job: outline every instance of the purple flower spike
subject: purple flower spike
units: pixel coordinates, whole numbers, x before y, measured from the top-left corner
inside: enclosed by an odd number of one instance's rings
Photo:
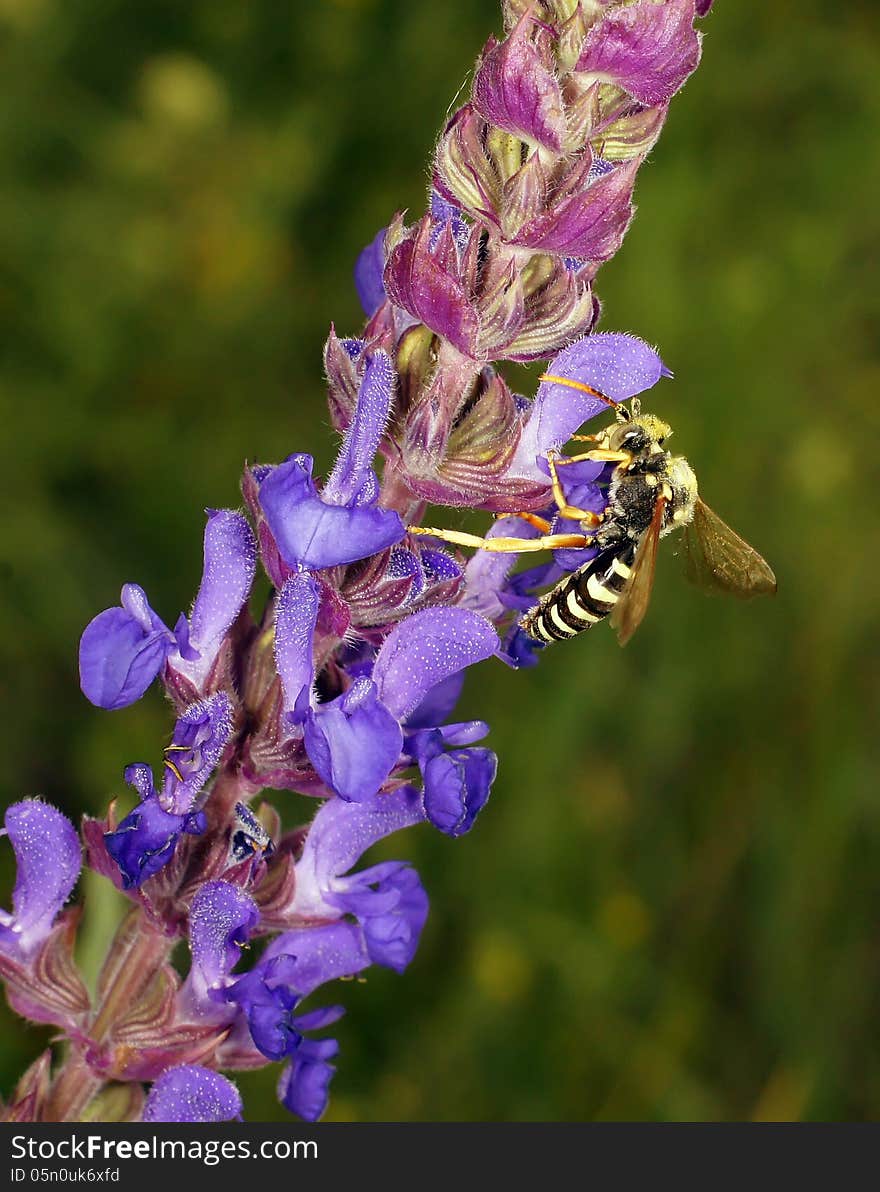
[[[189,649],[169,659],[172,666],[189,678],[197,689],[202,688],[225,637],[248,597],[255,573],[257,551],[255,538],[250,526],[242,514],[229,510],[209,510],[204,537],[204,563],[202,580],[189,620]]]
[[[693,21],[698,12],[695,0],[666,0],[662,5],[650,0],[641,0],[636,4],[616,6],[588,31],[576,67],[577,71],[597,76],[598,81],[616,83],[641,103],[651,106],[667,102],[697,67],[701,51],[701,37],[694,31]],[[702,0],[699,15],[703,15],[710,6]]]
[[[167,1070],[154,1083],[147,1098],[142,1115],[143,1122],[158,1123],[186,1122],[213,1123],[242,1120],[242,1100],[236,1086],[224,1076],[203,1067],[192,1065],[185,1065]]]
[[[434,686],[459,671],[493,655],[498,649],[498,636],[491,624],[477,614],[464,609],[436,607],[418,612],[396,626],[381,647],[373,671],[373,677],[383,703],[402,721],[414,711]]]
[[[402,538],[406,530],[397,512],[376,507],[380,487],[371,466],[390,411],[395,375],[389,355],[377,350],[368,365],[359,389],[357,406],[335,466],[323,494],[319,495],[312,478],[313,457],[304,454],[294,455],[267,474],[260,487],[260,504],[283,559],[289,566],[319,569],[363,559],[392,545]]]
[[[207,699],[191,704],[177,720],[171,744],[165,751],[165,775],[160,800],[166,810],[178,814],[190,811],[197,795],[216,766],[232,732],[233,718],[232,702],[226,692],[219,692]]]
[[[181,834],[199,835],[206,830],[207,822],[203,811],[184,814],[175,814],[164,810],[152,788],[152,777],[148,767],[137,765],[126,768],[125,778],[142,796],[142,801],[119,825],[114,832],[105,833],[104,840],[107,851],[119,866],[125,890],[138,887],[165,866],[171,859]]]
[[[384,248],[386,228],[382,228],[370,243],[362,250],[357,259],[354,270],[354,280],[359,299],[366,316],[371,317],[386,300],[383,278],[384,264]]]
[[[88,699],[96,706],[110,710],[122,708],[140,699],[162,668],[166,659],[176,645],[174,635],[150,607],[143,589],[135,584],[126,584],[121,591],[121,607],[108,609],[96,616],[85,629],[80,642],[79,661],[81,688]]]
[[[38,800],[28,799],[11,805],[6,809],[4,823],[15,856],[17,871],[12,898],[13,912],[0,911],[0,950],[28,956],[36,950],[47,937],[57,916],[76,883],[81,867],[81,849],[78,835],[69,820],[55,808]]]
[[[617,402],[624,401],[652,387],[662,377],[672,376],[656,351],[643,341],[629,334],[601,333],[587,336],[577,341],[557,355],[546,369],[547,375],[565,377],[590,386]],[[583,423],[608,409],[608,404],[572,387],[546,381],[541,384],[509,470],[509,475],[536,478],[540,470],[537,461],[551,449],[563,445]]]
[[[309,758],[323,781],[345,800],[357,802],[375,793],[386,779],[401,753],[403,734],[397,719],[379,699],[375,683],[363,677],[356,680],[344,694],[329,704],[321,705],[308,713],[304,726],[304,739]]]
[[[530,11],[526,11],[504,42],[499,43],[491,39],[483,55],[474,81],[473,92],[474,107],[489,123],[525,140],[559,152],[567,129],[560,86],[554,74],[545,64],[530,37],[536,27]]]

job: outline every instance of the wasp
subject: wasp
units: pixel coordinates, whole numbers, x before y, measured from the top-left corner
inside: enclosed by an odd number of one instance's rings
[[[688,577],[705,591],[746,598],[777,592],[776,578],[768,563],[699,498],[695,473],[685,457],[671,454],[665,445],[673,430],[655,414],[643,413],[637,398],[628,407],[575,379],[545,375],[540,379],[583,390],[615,409],[615,422],[593,435],[575,435],[572,440],[592,443],[590,449],[573,456],[547,455],[553,497],[560,517],[578,522],[580,533],[552,533],[549,521],[528,513],[516,514],[542,532],[538,538],[485,537],[418,526],[410,530],[456,544],[505,553],[562,549],[596,548],[597,555],[552,587],[519,622],[527,635],[544,644],[573,637],[609,617],[622,646],[628,642],[645,616],[652,593],[659,539],[676,530],[684,531]],[[600,515],[568,504],[559,477],[560,467],[586,460],[610,465],[607,507]]]

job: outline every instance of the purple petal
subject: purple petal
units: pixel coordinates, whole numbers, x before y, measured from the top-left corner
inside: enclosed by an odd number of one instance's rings
[[[506,637],[501,658],[514,668],[527,668],[537,665],[541,651],[545,648],[544,643],[538,642],[524,631],[515,623]]]
[[[317,495],[312,478],[313,459],[306,455],[297,455],[275,468],[263,481],[260,488],[260,501],[268,524],[284,560],[292,567],[302,566],[313,569],[320,569],[366,558],[398,542],[405,535],[405,528],[397,512],[370,507],[349,509],[324,503]]]
[[[398,719],[403,720],[412,713],[435,685],[468,666],[490,657],[498,647],[498,638],[491,624],[477,614],[464,609],[436,607],[416,613],[397,625],[382,645],[375,663],[373,677],[383,702]]]
[[[559,151],[566,131],[566,123],[560,86],[554,74],[544,63],[530,36],[535,29],[532,11],[527,10],[505,40],[499,44],[492,39],[479,65],[473,87],[473,104],[487,122],[531,142],[540,144],[553,151]]]
[[[108,609],[96,616],[85,629],[80,642],[79,663],[81,688],[88,699],[98,707],[113,710],[127,706],[140,698],[163,667],[166,658],[176,645],[171,632],[148,605],[143,589],[133,583],[123,586],[121,597],[122,607]]]
[[[357,259],[354,270],[354,281],[358,296],[366,316],[371,317],[386,299],[383,280],[384,262],[384,248],[386,228],[382,228],[370,243],[362,250]]]
[[[546,369],[547,375],[566,377],[590,386],[616,401],[621,402],[652,387],[663,376],[671,376],[656,351],[643,341],[629,334],[601,333],[583,337],[559,353]],[[540,386],[508,474],[532,478],[539,474],[538,458],[567,442],[583,423],[609,409],[607,404],[588,394],[561,384],[544,381]]]
[[[447,746],[458,746],[469,745],[484,738],[490,731],[487,723],[479,720],[473,720],[443,725],[427,731],[431,734],[438,734],[443,743]],[[427,736],[426,730],[422,730],[410,737],[405,746],[406,752],[418,755],[417,740],[424,732]]]
[[[286,955],[294,958],[295,962],[286,975],[291,985],[303,999],[320,986],[332,980],[357,974],[369,966],[370,960],[365,947],[361,929],[356,924],[340,921],[335,923],[286,932],[274,939],[267,948],[261,961],[267,963],[276,957]]]
[[[380,350],[372,355],[360,384],[357,405],[334,468],[325,485],[322,496],[323,500],[332,504],[348,506],[372,504],[378,495],[378,482],[371,466],[390,412],[396,376],[393,362],[387,353]]]
[[[388,862],[354,875],[329,900],[340,909],[356,917],[362,926],[371,962],[403,972],[415,954],[428,912],[428,899],[417,873],[412,867],[398,862]]]
[[[297,1029],[302,1032],[319,1030],[340,1020],[345,1014],[344,1006],[336,1006],[322,1007],[298,1016],[293,1020]]]
[[[105,833],[104,840],[107,851],[119,866],[125,889],[137,887],[160,870],[170,861],[182,833],[198,835],[205,831],[207,824],[204,812],[178,815],[170,813],[162,808],[156,795],[151,795],[121,821],[116,831]]]
[[[185,1065],[165,1071],[153,1084],[144,1107],[142,1121],[158,1123],[185,1122],[213,1123],[242,1120],[242,1100],[235,1085],[220,1074],[205,1068],[193,1065]]]
[[[379,700],[375,683],[368,678],[358,678],[344,694],[332,702],[309,712],[304,725],[304,741],[310,760],[323,781],[345,800],[359,802],[377,792],[399,757],[403,740],[403,734],[397,719]]]
[[[50,805],[35,799],[28,799],[11,805],[6,809],[4,823],[16,860],[16,878],[12,897],[13,913],[0,912],[0,948],[19,950],[26,955],[39,946],[48,935],[55,919],[74,887],[81,868],[81,848],[78,835],[67,817]]]
[[[284,693],[284,709],[289,715],[297,710],[303,714],[308,704],[314,679],[313,642],[319,607],[319,590],[316,582],[309,574],[299,573],[287,579],[277,600],[274,645],[276,665]]]
[[[616,7],[590,29],[586,35],[576,69],[620,86],[641,103],[651,106],[666,102],[682,85],[699,63],[702,39],[693,29],[695,0],[667,0],[661,5],[652,0],[643,0],[634,4]],[[700,6],[704,14],[708,7],[703,0]]]
[[[181,814],[190,811],[198,794],[217,764],[233,729],[233,709],[231,700],[225,692],[219,692],[207,699],[191,704],[177,720],[171,746],[166,750],[165,775],[161,800],[166,810]]]
[[[329,1084],[335,1072],[335,1068],[324,1060],[298,1054],[289,1066],[284,1069],[278,1083],[277,1094],[280,1101],[289,1111],[310,1122],[317,1121],[325,1112],[329,1098]]]
[[[464,253],[470,236],[470,228],[467,222],[463,217],[459,207],[450,202],[437,191],[432,189],[430,201],[430,212],[433,223],[433,232],[430,245],[432,250],[444,227],[448,224],[460,255]]]
[[[204,537],[204,561],[202,581],[189,620],[189,643],[191,650],[197,652],[197,659],[188,661],[185,657],[172,659],[174,667],[190,677],[198,688],[206,679],[224,638],[248,597],[255,573],[257,549],[253,531],[242,514],[229,510],[209,510]]]
[[[192,964],[188,979],[189,997],[197,1007],[211,1000],[212,991],[222,990],[228,977],[241,958],[241,946],[247,942],[259,923],[259,910],[252,898],[237,886],[220,880],[208,882],[201,886],[191,904],[189,920],[189,929]]]
[[[460,697],[466,673],[462,670],[441,681],[430,689],[412,714],[407,718],[406,725],[408,729],[434,727],[445,722],[452,713]]]
[[[152,770],[149,766],[141,763],[128,765],[124,772],[124,779],[137,793],[141,802],[155,795],[155,789]]]
[[[497,756],[490,750],[478,747],[437,753],[423,764],[425,806],[428,818],[439,830],[451,836],[459,836],[468,832],[473,825],[476,817],[487,801],[497,770]]]
[[[296,889],[294,909],[303,915],[320,914],[327,893],[333,889],[336,878],[348,872],[372,844],[397,831],[424,820],[425,814],[418,795],[411,787],[405,787],[389,794],[376,795],[360,803],[347,803],[339,799],[330,799],[321,807],[310,826],[300,859],[296,865]]]

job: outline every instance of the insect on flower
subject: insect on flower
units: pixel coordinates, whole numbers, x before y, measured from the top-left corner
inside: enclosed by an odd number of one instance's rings
[[[592,448],[574,456],[547,455],[553,498],[560,517],[580,523],[580,533],[551,533],[551,522],[529,513],[516,514],[541,532],[533,539],[503,537],[485,538],[459,532],[417,527],[410,532],[434,536],[450,543],[503,553],[567,549],[597,548],[595,556],[556,584],[519,622],[533,639],[546,644],[573,637],[610,616],[622,646],[626,644],[643,620],[652,592],[659,539],[676,530],[684,530],[688,578],[707,592],[731,594],[741,598],[776,594],[776,575],[761,555],[720,519],[699,497],[695,473],[685,457],[673,455],[664,447],[673,430],[657,416],[643,412],[635,397],[628,408],[591,386],[570,378],[544,374],[541,380],[580,390],[615,409],[615,423],[593,435],[573,435],[571,440],[592,443]],[[596,513],[567,503],[558,469],[583,460],[611,465],[605,511]]]

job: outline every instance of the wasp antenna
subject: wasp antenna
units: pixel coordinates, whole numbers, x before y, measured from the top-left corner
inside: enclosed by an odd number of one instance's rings
[[[539,377],[539,381],[560,384],[586,393],[601,400],[609,406],[619,410],[621,404],[588,384],[569,378],[547,374],[543,374]]]

